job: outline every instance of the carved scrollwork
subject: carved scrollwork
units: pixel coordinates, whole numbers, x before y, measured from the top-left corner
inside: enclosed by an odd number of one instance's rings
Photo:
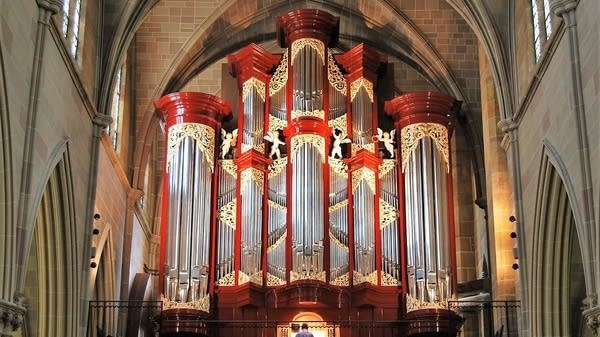
[[[277,67],[273,76],[270,81],[269,86],[269,91],[270,97],[274,95],[279,91],[286,85],[288,77],[288,59],[287,55],[289,50],[285,49],[282,59],[280,63]]]
[[[382,178],[388,174],[396,165],[396,160],[392,159],[384,159],[382,163],[379,166],[379,174],[380,178]]]
[[[238,271],[238,285],[241,285],[249,282],[250,281],[250,277],[245,273],[241,271]]]
[[[277,240],[277,241],[267,248],[267,253],[269,253],[271,252],[281,245],[285,240],[287,236],[287,234],[285,231]]]
[[[269,173],[268,175],[269,179],[275,177],[281,173],[286,166],[287,164],[287,157],[282,157],[284,158],[275,159],[269,166]]]
[[[334,280],[330,282],[331,285],[340,286],[349,286],[350,284],[350,278],[349,273],[345,273],[345,274],[340,276]]]
[[[254,182],[259,190],[264,193],[263,189],[264,183],[264,176],[263,172],[255,168],[247,168],[241,172],[241,180],[240,184],[242,194],[246,188],[249,181]]]
[[[356,95],[362,86],[363,87],[364,87],[367,92],[367,93],[372,104],[374,102],[373,93],[373,83],[365,78],[364,77],[360,77],[351,83],[351,101],[354,101]]]
[[[385,286],[398,286],[400,285],[400,281],[391,275],[383,271],[382,272],[382,285]]]
[[[406,302],[407,308],[407,312],[413,311],[415,310],[431,308],[444,309],[449,309],[448,302],[446,301],[433,301],[435,302],[422,301],[411,296],[412,295],[407,295],[407,304]]]
[[[274,201],[270,200],[267,201],[269,207],[275,209],[276,209],[284,213],[287,212],[287,207],[281,205]]]
[[[287,125],[287,121],[285,120],[280,119],[272,115],[269,115],[269,131],[283,130]]]
[[[218,219],[223,223],[230,227],[234,230],[236,229],[236,205],[237,203],[235,199],[230,201],[223,206],[218,210]]]
[[[332,53],[329,53],[328,58],[328,80],[331,86],[336,90],[345,96],[346,95],[347,87],[346,81],[344,77],[334,59]]]
[[[161,294],[161,299],[163,303],[163,310],[176,309],[194,309],[202,311],[209,313],[210,311],[210,297],[208,294],[196,301],[188,302],[179,302],[170,300]]]
[[[328,121],[328,126],[341,132],[341,137],[343,138],[347,137],[347,131],[346,133],[347,125],[347,118],[345,114],[330,121]]]
[[[367,168],[363,167],[352,172],[352,190],[354,194],[362,180],[366,181],[372,193],[375,194],[376,189],[376,185],[375,172]]]
[[[234,162],[233,160],[227,159],[225,160],[221,160],[221,166],[225,172],[233,177],[236,177],[237,175],[237,167]]]
[[[324,110],[303,111],[301,110],[292,110],[291,113],[291,118],[294,119],[302,117],[315,117],[324,120],[324,116],[325,114]]]
[[[348,203],[348,199],[345,199],[338,203],[329,207],[329,213],[335,212],[336,211],[345,207],[347,207]]]
[[[265,101],[265,95],[266,87],[265,83],[258,79],[254,77],[251,77],[251,78],[244,82],[242,89],[242,100],[245,101],[247,97],[251,92],[253,87],[255,89],[261,98],[264,103]]]
[[[341,176],[346,177],[347,175],[347,165],[340,159],[330,157],[329,160],[329,165],[333,172]]]
[[[167,167],[166,170],[169,171],[170,164],[178,150],[182,142],[186,137],[190,137],[195,140],[200,151],[202,151],[212,172],[214,165],[215,130],[205,125],[196,123],[180,123],[169,128],[168,133]]]
[[[325,139],[321,136],[316,135],[312,134],[303,134],[295,136],[291,139],[291,157],[293,161],[294,156],[297,151],[302,145],[307,144],[314,146],[318,151],[321,156],[322,162],[326,161],[325,160]]]
[[[306,47],[310,47],[316,51],[320,57],[324,65],[325,59],[324,54],[325,50],[323,42],[317,39],[311,38],[302,38],[297,40],[292,43],[291,50],[291,63],[293,64],[297,55],[300,51]]]
[[[363,275],[363,274],[356,271],[354,271],[353,276],[353,282],[356,286],[358,284],[367,282],[372,284],[377,285],[377,271],[374,271],[367,275]]]
[[[217,281],[217,284],[220,286],[234,286],[235,284],[234,272],[232,272],[224,276]]]
[[[397,209],[387,202],[380,197],[380,205],[379,209],[380,213],[380,229],[383,229],[389,225],[395,222],[398,218],[398,213]]]
[[[267,286],[274,286],[285,285],[286,283],[286,281],[272,274],[268,273],[267,274]]]
[[[446,127],[437,123],[415,123],[402,128],[401,134],[402,168],[403,173],[412,153],[417,148],[420,139],[427,136],[431,138],[439,151],[442,155],[447,167],[447,172],[449,172],[449,157],[448,132]]]
[[[326,275],[325,271],[313,272],[312,272],[308,274],[303,274],[293,271],[290,272],[290,276],[291,282],[293,282],[299,280],[305,280],[307,279],[320,281],[325,282],[326,280]]]

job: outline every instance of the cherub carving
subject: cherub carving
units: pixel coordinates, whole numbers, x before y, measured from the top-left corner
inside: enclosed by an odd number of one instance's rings
[[[395,129],[391,130],[388,134],[388,132],[384,132],[382,129],[378,128],[378,134],[376,137],[381,143],[382,141],[385,148],[388,152],[390,156],[390,158],[394,158],[394,153],[395,133]]]
[[[281,156],[280,147],[281,145],[285,145],[285,142],[281,141],[279,138],[279,133],[278,129],[273,131],[268,131],[267,134],[263,138],[268,141],[271,142],[271,148],[269,156],[272,159],[274,155],[278,160]]]
[[[224,159],[231,149],[235,147],[237,140],[237,135],[238,131],[239,130],[235,129],[230,133],[227,132],[223,129],[221,129],[221,136],[222,140],[221,149],[221,158]]]
[[[334,158],[339,157],[340,160],[342,157],[342,149],[341,144],[348,143],[352,141],[348,138],[346,137],[341,129],[339,134],[335,131],[339,129],[333,129],[333,135],[334,139],[331,153],[331,157]]]

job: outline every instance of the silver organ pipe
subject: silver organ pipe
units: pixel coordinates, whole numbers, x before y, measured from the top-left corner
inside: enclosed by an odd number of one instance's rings
[[[361,87],[352,102],[352,119],[353,143],[361,145],[364,145],[372,142],[373,128],[373,105],[365,88]]]
[[[241,271],[250,276],[260,272],[260,264],[262,241],[262,186],[258,186],[259,182],[254,180],[253,174],[258,174],[262,175],[263,173],[251,168],[247,168],[244,172],[249,172],[252,178],[246,181],[242,187],[241,200],[242,231],[241,236]]]
[[[353,195],[354,207],[354,233],[355,255],[355,270],[364,276],[371,274],[375,269],[375,246],[374,223],[375,216],[374,211],[374,194],[365,178],[361,180]]]
[[[320,152],[314,145],[305,142],[294,152],[292,160],[292,228],[293,270],[303,277],[309,277],[321,271],[323,266],[323,223],[324,219],[323,204],[323,165]]]
[[[268,198],[269,202],[268,209],[268,230],[267,269],[268,273],[274,276],[282,282],[286,280],[286,263],[285,259],[286,253],[285,239],[287,231],[286,220],[287,215],[286,194],[286,174],[285,170],[281,170],[277,175],[269,176],[268,183]]]
[[[382,247],[382,271],[386,273],[398,282],[401,280],[399,254],[399,247],[398,242],[399,234],[398,221],[395,219],[382,229],[381,237]],[[384,161],[390,162],[392,166],[390,170],[380,175],[380,188],[381,200],[394,209],[398,209],[397,171],[395,160],[388,159]]]
[[[234,224],[222,220],[227,219],[227,216],[219,216],[218,224],[217,243],[217,253],[216,278],[219,285],[232,285],[233,275],[234,241]],[[231,172],[224,168],[225,165],[234,165],[232,160],[222,160],[219,169],[219,181],[217,207],[219,213],[236,211],[231,205],[236,202],[236,176]]]
[[[437,302],[447,300],[450,295],[449,273],[450,269],[448,244],[449,240],[447,220],[446,165],[441,155],[430,137],[424,137],[419,140],[417,148],[413,151],[405,172],[405,186],[407,193],[406,203],[407,217],[407,238],[408,252],[407,256],[409,279],[409,294],[415,298],[427,302]]]
[[[243,104],[244,104],[243,131],[242,143],[249,148],[257,147],[263,143],[264,123],[265,125],[264,116],[264,110],[265,102],[255,86],[251,85],[248,94],[244,97]]]
[[[169,165],[169,202],[170,208],[168,214],[169,234],[167,264],[168,270],[165,294],[168,299],[175,301],[187,302],[199,300],[207,294],[208,286],[208,265],[210,218],[212,168],[201,148],[195,139],[189,136],[183,138]]]
[[[293,90],[293,104],[292,109],[299,111],[314,111],[323,109],[323,101],[322,97],[323,91],[323,61],[317,50],[313,47],[309,45],[305,45],[298,53],[293,60],[293,72],[292,76]]]

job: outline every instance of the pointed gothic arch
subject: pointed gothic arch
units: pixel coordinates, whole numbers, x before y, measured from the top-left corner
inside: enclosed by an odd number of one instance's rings
[[[577,224],[579,216],[573,194],[572,184],[558,153],[551,144],[545,142],[538,179],[538,187],[536,200],[532,242],[532,273],[529,286],[529,301],[531,308],[529,315],[531,336],[576,336],[586,328],[581,311],[581,305],[586,296],[586,288],[589,289],[589,274],[584,263],[587,253],[581,239],[581,231]]]
[[[79,307],[78,289],[81,281],[76,273],[70,271],[80,268],[77,256],[76,227],[72,181],[69,158],[66,143],[57,148],[55,159],[56,164],[49,167],[49,173],[45,187],[37,199],[37,204],[32,233],[32,242],[28,257],[28,268],[25,280],[25,295],[30,304],[27,318],[28,336],[72,336],[76,334],[80,314]]]

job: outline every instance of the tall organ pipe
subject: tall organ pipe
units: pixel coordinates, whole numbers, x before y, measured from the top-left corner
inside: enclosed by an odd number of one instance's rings
[[[215,96],[199,93],[175,93],[164,96],[155,103],[167,128],[167,148],[168,186],[164,188],[166,201],[163,205],[167,208],[162,230],[167,236],[167,247],[161,247],[161,273],[167,278],[163,291],[168,300],[186,303],[198,301],[207,294],[209,274],[206,268],[209,264],[210,242],[212,186],[212,172],[214,168],[215,146],[215,136],[220,127],[220,121],[231,113],[229,104],[222,101]],[[200,310],[209,311],[208,307],[204,307]]]

